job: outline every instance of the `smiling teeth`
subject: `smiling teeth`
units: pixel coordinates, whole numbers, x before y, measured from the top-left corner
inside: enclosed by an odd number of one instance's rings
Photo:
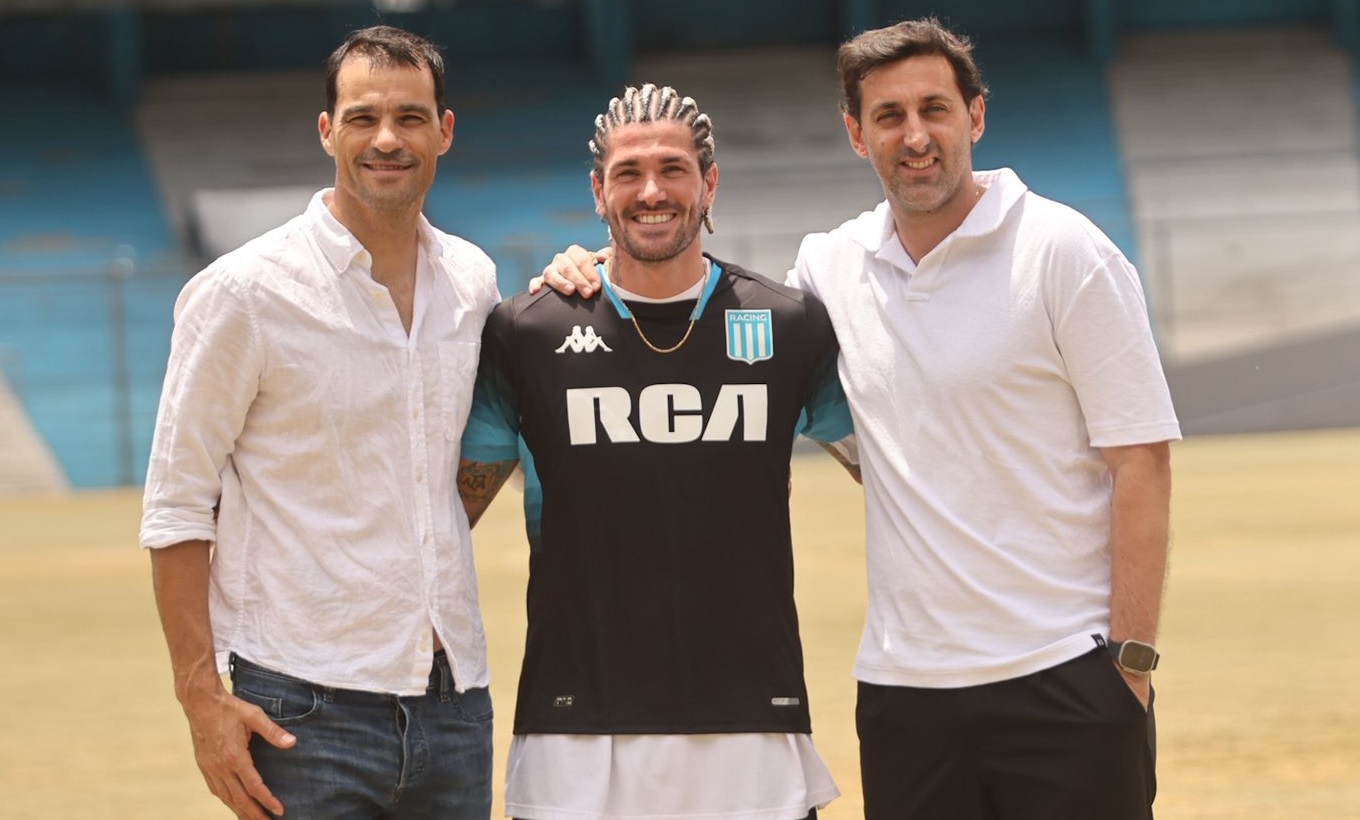
[[[672,216],[668,214],[641,214],[636,217],[638,221],[644,224],[658,224],[666,222],[670,220]]]
[[[933,160],[925,160],[921,161],[907,161],[906,163],[909,168],[920,170],[927,168],[932,164]]]

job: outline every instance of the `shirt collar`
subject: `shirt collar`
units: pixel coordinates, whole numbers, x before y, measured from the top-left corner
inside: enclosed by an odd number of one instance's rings
[[[305,212],[312,225],[314,236],[322,253],[337,274],[343,273],[357,262],[364,268],[371,266],[371,257],[357,238],[336,218],[325,201],[335,189],[327,188],[316,193],[312,198]],[[423,249],[431,257],[444,256],[444,247],[423,213],[418,220],[418,236]]]
[[[945,241],[949,242],[956,237],[972,237],[985,235],[999,229],[1010,212],[1029,189],[1009,167],[994,170],[974,171],[974,182],[986,190],[963,222]],[[883,201],[871,212],[865,214],[853,223],[849,234],[851,239],[879,258],[909,270],[916,267],[897,238],[890,208],[887,201]]]
[[[719,281],[721,268],[705,253],[706,268],[703,288],[699,294],[696,304],[690,315],[691,321],[697,321],[701,316]],[[596,267],[603,292],[611,303],[620,317],[626,320],[632,318],[632,313],[610,282],[604,265],[600,262]]]

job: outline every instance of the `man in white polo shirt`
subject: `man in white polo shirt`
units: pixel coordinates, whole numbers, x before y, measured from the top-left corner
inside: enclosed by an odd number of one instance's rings
[[[870,599],[855,675],[861,681],[857,713],[867,818],[1139,820],[1150,818],[1155,789],[1150,676],[1166,563],[1170,483],[1169,444],[1180,432],[1152,337],[1138,275],[1115,245],[1081,214],[1030,192],[1011,170],[973,172],[970,146],[984,135],[985,90],[968,42],[931,20],[915,20],[861,34],[839,49],[843,117],[853,149],[874,164],[886,202],[829,233],[806,237],[790,279],[825,301],[842,346],[841,376],[853,408],[865,486]]]

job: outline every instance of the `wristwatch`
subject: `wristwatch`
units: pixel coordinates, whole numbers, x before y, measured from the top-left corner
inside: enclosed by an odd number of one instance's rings
[[[1135,640],[1127,640],[1119,642],[1112,641],[1108,643],[1108,649],[1116,664],[1125,671],[1136,674],[1147,674],[1157,668],[1160,656],[1156,649],[1153,645]]]

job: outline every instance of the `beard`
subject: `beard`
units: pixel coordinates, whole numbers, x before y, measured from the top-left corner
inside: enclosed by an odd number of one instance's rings
[[[938,211],[954,200],[970,177],[969,173],[961,173],[959,169],[967,168],[967,156],[942,157],[938,173],[929,181],[905,178],[901,173],[900,162],[911,159],[912,155],[898,153],[893,156],[885,167],[877,167],[885,196],[897,206],[908,212],[925,214]]]
[[[678,226],[668,238],[642,239],[629,232],[634,226],[631,217],[639,213],[649,213],[647,209],[638,209],[623,216],[611,214],[608,221],[612,241],[621,250],[635,260],[652,263],[668,261],[683,253],[698,236],[701,219],[697,209],[692,209],[677,216]]]
[[[424,166],[413,156],[403,153],[385,155],[371,152],[360,157],[358,164],[390,162],[410,167],[411,177],[396,183],[384,183],[371,179],[361,170],[355,175],[354,192],[356,198],[373,211],[404,211],[421,202],[431,181]]]

